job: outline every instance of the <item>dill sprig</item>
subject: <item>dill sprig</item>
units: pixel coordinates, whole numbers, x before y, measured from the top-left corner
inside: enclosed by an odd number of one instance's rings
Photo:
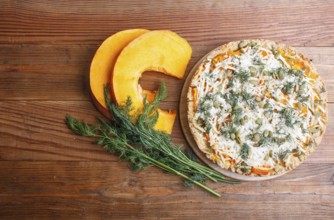
[[[157,92],[153,102],[149,103],[144,98],[144,106],[142,113],[131,117],[129,113],[133,111],[130,97],[123,106],[119,106],[110,101],[108,85],[105,88],[105,94],[106,104],[112,116],[109,122],[99,119],[97,125],[91,125],[67,115],[65,121],[68,127],[75,133],[79,135],[97,138],[96,144],[103,146],[108,152],[116,154],[122,159],[130,162],[133,170],[141,170],[149,166],[155,166],[184,178],[186,185],[196,185],[208,191],[216,196],[220,196],[220,194],[207,187],[204,182],[209,179],[215,182],[238,183],[237,181],[228,179],[217,171],[202,165],[191,159],[184,154],[182,150],[182,146],[174,144],[168,134],[153,129],[159,115],[157,109],[158,104],[167,97],[166,92],[166,88],[163,83],[161,87]]]

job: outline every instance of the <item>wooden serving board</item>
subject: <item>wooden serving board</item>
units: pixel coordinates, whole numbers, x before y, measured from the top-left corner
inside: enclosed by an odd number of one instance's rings
[[[179,107],[180,124],[185,137],[189,145],[198,157],[206,164],[213,169],[227,176],[238,180],[247,181],[260,181],[272,179],[279,177],[291,171],[289,171],[282,174],[271,176],[265,176],[261,177],[241,175],[231,171],[222,168],[208,159],[204,153],[198,148],[197,144],[194,139],[189,126],[187,114],[188,103],[187,96],[188,90],[193,76],[198,68],[201,64],[211,52],[219,48],[218,47],[208,53],[199,60],[193,67],[187,76],[182,89],[180,98]]]

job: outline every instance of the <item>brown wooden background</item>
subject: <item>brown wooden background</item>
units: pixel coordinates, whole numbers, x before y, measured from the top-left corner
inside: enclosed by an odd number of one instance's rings
[[[334,119],[332,113],[334,108],[334,1],[318,0],[232,1],[114,1],[106,0],[78,1],[0,0],[0,219],[246,219],[334,219]],[[329,122],[327,131],[321,145],[308,160],[294,171],[275,180],[260,182],[245,182],[239,185],[208,184],[223,195],[219,200],[198,188],[190,189],[184,188],[180,179],[153,168],[137,173],[129,170],[127,163],[119,161],[116,156],[110,155],[87,139],[75,136],[65,126],[63,120],[66,112],[93,123],[94,116],[101,116],[94,107],[89,96],[88,78],[90,62],[96,49],[104,39],[118,31],[130,28],[171,29],[187,39],[193,47],[193,56],[188,69],[204,54],[219,45],[229,41],[247,38],[263,38],[277,40],[295,46],[314,61],[329,90]],[[161,78],[167,82],[170,97],[162,106],[176,109],[183,81],[151,73],[144,75],[142,82],[145,88],[156,88]],[[175,142],[186,144],[178,122],[174,128],[173,137]]]

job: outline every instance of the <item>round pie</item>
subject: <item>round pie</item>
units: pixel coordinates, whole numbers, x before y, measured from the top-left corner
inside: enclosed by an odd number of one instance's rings
[[[325,130],[328,118],[327,111],[327,95],[325,87],[311,61],[291,47],[268,40],[245,40],[228,43],[210,52],[198,67],[193,77],[187,94],[188,118],[191,131],[199,149],[212,161],[221,167],[239,174],[251,176],[267,176],[281,174],[293,169],[307,158],[320,142]]]

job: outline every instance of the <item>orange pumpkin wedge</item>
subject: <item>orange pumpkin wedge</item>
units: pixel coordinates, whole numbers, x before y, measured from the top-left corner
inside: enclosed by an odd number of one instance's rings
[[[110,117],[109,113],[106,106],[104,96],[104,85],[110,82],[110,77],[114,67],[117,58],[120,53],[125,46],[133,40],[148,31],[144,29],[131,29],[127,30],[121,31],[111,36],[104,41],[98,49],[95,54],[90,67],[90,89],[92,98],[95,105],[100,112],[105,116]],[[148,91],[142,91],[148,93]]]
[[[143,72],[150,70],[160,72],[181,79],[184,75],[187,66],[191,56],[192,50],[188,42],[174,32],[166,30],[158,30],[145,33],[129,43],[122,51],[117,59],[111,79],[112,93],[115,100],[118,104],[124,103],[128,97],[131,97],[134,109],[132,112],[133,113],[143,108],[143,96],[141,92],[141,88],[138,82]],[[159,117],[155,129],[169,133],[171,134],[176,115],[175,111],[166,112],[159,109]]]

